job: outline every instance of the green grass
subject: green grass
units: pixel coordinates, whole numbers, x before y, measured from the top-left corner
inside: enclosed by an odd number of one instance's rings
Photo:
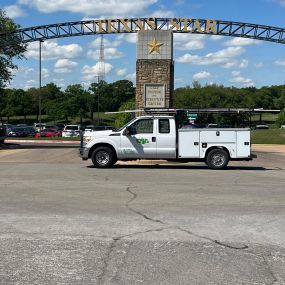
[[[251,133],[251,137],[253,145],[254,144],[285,144],[285,130],[283,129],[269,129],[265,130],[259,129],[261,130],[253,130]]]
[[[263,122],[271,123],[275,122],[278,116],[278,114],[264,113],[262,113],[261,120]],[[260,119],[260,115],[258,114],[253,114],[251,118],[253,123],[257,123],[259,120]]]

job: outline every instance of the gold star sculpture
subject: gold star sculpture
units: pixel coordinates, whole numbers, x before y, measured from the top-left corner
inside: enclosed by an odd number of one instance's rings
[[[151,42],[147,44],[149,48],[149,54],[153,54],[151,53],[155,52],[159,54],[160,54],[160,47],[164,44],[162,43],[158,43],[155,37]]]

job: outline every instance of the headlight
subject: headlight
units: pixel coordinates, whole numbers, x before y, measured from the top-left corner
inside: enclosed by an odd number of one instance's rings
[[[90,136],[84,136],[83,138],[83,142],[86,144],[90,142],[92,139],[92,137]]]

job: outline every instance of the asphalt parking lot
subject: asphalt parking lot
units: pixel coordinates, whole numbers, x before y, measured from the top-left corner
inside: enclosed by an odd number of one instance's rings
[[[0,150],[0,284],[173,284],[285,284],[285,154],[267,152],[257,152],[258,158],[251,162],[232,162],[227,170],[219,171],[210,170],[202,163],[179,164],[135,163],[119,163],[112,169],[94,169],[89,161],[81,161],[77,154],[77,146],[36,146],[10,144]]]

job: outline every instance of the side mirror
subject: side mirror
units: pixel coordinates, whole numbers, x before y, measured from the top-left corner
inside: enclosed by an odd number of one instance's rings
[[[125,132],[124,130],[124,135],[129,136],[131,135],[131,131],[129,127],[126,127]]]

